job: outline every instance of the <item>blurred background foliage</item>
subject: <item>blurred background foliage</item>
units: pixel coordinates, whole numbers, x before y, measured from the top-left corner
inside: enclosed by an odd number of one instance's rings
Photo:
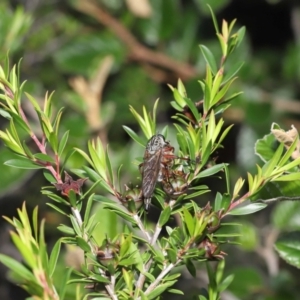
[[[191,99],[196,102],[202,99],[201,90],[197,80],[204,77],[205,63],[199,49],[199,44],[204,44],[219,58],[221,53],[206,3],[210,4],[220,24],[222,19],[231,20],[237,17],[237,26],[247,26],[246,38],[228,64],[230,65],[246,61],[233,88],[245,91],[224,114],[227,124],[236,124],[224,144],[224,150],[219,153],[218,161],[231,162],[232,181],[254,169],[258,159],[254,154],[254,142],[270,131],[271,123],[275,121],[288,129],[293,124],[300,129],[300,6],[297,0],[134,0],[78,0],[74,1],[2,0],[0,4],[0,59],[2,63],[9,52],[11,66],[21,60],[21,79],[28,81],[24,89],[42,102],[46,91],[55,91],[53,98],[57,108],[65,107],[61,131],[70,130],[69,149],[75,146],[85,149],[88,139],[99,136],[104,144],[109,144],[115,169],[123,163],[122,176],[124,182],[138,183],[139,170],[133,162],[136,157],[142,157],[144,149],[131,141],[121,126],[138,127],[128,108],[130,104],[140,112],[143,104],[151,111],[156,98],[160,98],[158,117],[159,129],[172,121],[170,117],[173,111],[169,103],[173,96],[166,84],[176,85],[178,77],[183,80]],[[299,204],[283,203],[269,208],[247,219],[243,219],[241,246],[228,248],[227,272],[236,274],[234,281],[222,299],[297,299],[298,293],[296,287],[299,271],[283,263],[274,252],[273,245],[279,234],[284,234],[284,230],[299,230]],[[0,213],[12,217],[24,198],[31,207],[38,204],[48,226],[47,237],[50,248],[58,233],[55,228],[64,221],[45,205],[46,200],[40,195],[40,188],[45,182],[39,171],[12,169],[2,163],[12,155],[1,145],[0,152]],[[188,300],[202,286],[206,286],[207,280],[199,267],[198,278],[192,279],[183,268],[178,288],[182,288]],[[25,299],[24,294],[8,283],[6,271],[0,265],[0,299]],[[99,230],[99,238],[103,238],[104,231],[118,232],[116,218],[98,208],[99,218],[103,218],[103,230]],[[0,252],[18,256],[10,245],[6,224],[1,219],[0,224],[1,243]],[[80,156],[74,155],[67,165],[67,169],[80,168],[84,162]],[[223,188],[220,180],[216,179],[207,183],[212,191],[212,197]],[[64,260],[78,264],[79,260],[78,254],[69,249]],[[36,123],[36,117],[28,103],[23,101],[24,108],[32,123]],[[0,127],[7,126],[1,118]],[[206,196],[203,205],[209,200]]]

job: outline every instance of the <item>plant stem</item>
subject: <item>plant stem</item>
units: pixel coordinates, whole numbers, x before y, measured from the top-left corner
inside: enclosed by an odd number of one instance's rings
[[[31,138],[37,146],[41,153],[46,154],[48,154],[44,145],[44,140],[42,144],[35,134],[31,129],[30,125],[26,116],[21,106],[20,105],[19,110],[20,114],[23,120],[27,125],[31,132],[30,131],[30,136]],[[60,173],[56,171],[51,164],[48,164],[44,167],[50,171],[50,172],[54,177],[57,181],[57,183],[61,183],[61,179],[59,174]]]
[[[106,284],[105,286],[106,290],[110,296],[112,300],[118,300],[118,298],[114,291],[114,278],[111,278],[111,284]],[[77,208],[73,207],[71,209],[72,213],[76,220],[78,225],[81,227],[82,227],[83,222],[79,211]],[[84,232],[84,238],[85,238],[87,243],[89,244],[92,254],[96,257],[95,249],[94,248],[90,240],[88,240],[87,236]],[[102,276],[107,277],[102,269],[98,268],[99,272]]]
[[[151,245],[153,246],[156,242],[160,233],[162,229],[157,222],[156,226],[155,231],[152,237],[150,244]]]
[[[155,288],[166,275],[176,266],[181,262],[181,259],[178,259],[175,264],[172,263],[165,268],[157,277],[155,281],[148,287],[144,294],[146,295],[150,293],[151,291],[155,289]]]
[[[291,197],[285,196],[279,196],[281,197],[277,197],[268,199],[260,199],[256,200],[256,202],[269,203],[275,202],[288,201],[298,201],[300,200],[300,196]]]
[[[155,231],[150,242],[150,245],[153,246],[156,242],[159,235],[162,229],[157,222],[156,226]],[[145,281],[146,277],[143,273],[140,273],[140,275],[137,281],[136,288],[138,289],[142,289],[143,285]],[[144,268],[144,272],[148,272],[150,268],[153,261],[153,260],[151,257],[148,262],[146,264]]]
[[[140,217],[136,214],[134,215],[133,216],[133,217],[136,222],[138,226],[145,236],[147,238],[148,242],[151,242],[152,239],[150,235],[146,230],[142,222],[141,221]]]
[[[234,208],[242,203],[249,198],[251,194],[249,193],[251,192],[247,192],[247,193],[242,196],[242,197],[235,201],[231,203],[225,214],[222,215],[225,216],[227,212],[231,211]]]

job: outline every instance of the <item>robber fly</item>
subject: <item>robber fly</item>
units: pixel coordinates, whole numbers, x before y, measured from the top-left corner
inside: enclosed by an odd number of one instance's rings
[[[174,154],[174,148],[167,142],[162,134],[158,134],[151,137],[147,144],[144,156],[144,161],[142,165],[142,193],[145,205],[145,210],[147,211],[151,202],[151,199],[157,182],[161,182],[167,178],[168,171],[172,165],[173,161],[176,157]]]

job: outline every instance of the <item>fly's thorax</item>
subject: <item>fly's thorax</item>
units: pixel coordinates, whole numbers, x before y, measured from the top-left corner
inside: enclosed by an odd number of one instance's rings
[[[165,139],[163,135],[159,134],[152,136],[150,140],[148,142],[146,147],[146,151],[150,154],[154,154],[158,151],[162,149],[167,145],[169,145],[169,143],[165,141]]]

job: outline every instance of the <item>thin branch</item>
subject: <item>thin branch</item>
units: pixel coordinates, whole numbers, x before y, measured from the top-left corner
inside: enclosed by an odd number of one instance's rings
[[[94,132],[100,133],[104,126],[103,120],[101,118],[101,109],[102,95],[104,87],[112,67],[114,61],[112,56],[106,56],[101,62],[98,67],[92,78],[86,81],[83,77],[79,76],[70,79],[69,82],[71,86],[78,95],[82,98],[85,103],[87,108],[85,114],[85,116],[89,125],[90,129]],[[104,133],[102,132],[101,137],[101,142],[106,146],[107,142],[106,132]]]
[[[150,235],[146,230],[138,215],[136,214],[134,215],[133,216],[133,217],[136,222],[138,226],[145,236],[147,238],[148,242],[151,242],[152,239]]]
[[[250,192],[245,193],[240,199],[239,197],[239,199],[232,202],[226,212],[228,212],[232,210],[232,209],[246,201],[250,196]],[[223,217],[227,214],[225,213],[221,216]]]
[[[158,222],[155,229],[155,231],[150,242],[150,245],[153,246],[156,242],[159,235],[162,229],[159,225]],[[145,281],[146,277],[143,273],[140,273],[140,275],[137,281],[136,286],[137,289],[142,289],[143,285]],[[144,273],[148,272],[152,264],[153,260],[151,257],[148,262],[146,264],[144,268]]]
[[[155,289],[155,288],[166,275],[175,267],[181,262],[181,259],[178,259],[175,264],[172,264],[172,263],[165,268],[157,277],[155,281],[148,287],[144,294],[146,295],[150,293],[151,291]]]
[[[177,74],[176,76],[184,79],[194,78],[197,74],[197,70],[190,65],[182,62],[177,61],[171,58],[163,53],[156,51],[151,50],[141,44],[128,29],[123,26],[124,25],[114,18],[96,4],[91,1],[85,0],[80,0],[76,6],[77,9],[82,12],[93,17],[100,23],[107,27],[126,45],[130,52],[130,57],[136,60],[140,61],[144,63],[148,63],[172,71]]]
[[[151,245],[153,246],[156,242],[160,233],[162,229],[157,222],[156,226],[155,231],[152,237],[150,244]]]
[[[113,289],[115,279],[113,277],[111,285],[110,284],[106,284],[105,286],[106,290],[110,296],[112,300],[118,300],[118,298],[114,291],[114,287]],[[81,227],[83,223],[79,210],[76,208],[72,207],[71,210],[73,215],[76,220],[78,225]],[[87,243],[89,244],[91,251],[92,252],[95,257],[96,255],[95,250],[92,244],[87,237],[86,233],[85,235],[84,233],[84,238],[85,238]],[[102,269],[98,268],[99,273],[104,277],[107,277]]]
[[[19,112],[21,117],[28,127],[29,129],[30,127],[30,135],[32,139],[35,143],[41,152],[41,153],[46,154],[46,151],[44,146],[39,140],[33,131],[31,130],[30,125],[26,116],[22,108],[20,106],[19,108]]]
[[[258,245],[257,249],[255,249],[256,253],[261,256],[264,260],[266,264],[268,271],[269,275],[273,277],[274,276],[278,275],[279,269],[279,259],[274,249],[274,245],[278,237],[279,233],[280,232],[276,229],[272,228],[262,228],[264,229],[259,231],[262,232],[261,237],[261,241],[265,242],[261,245]]]
[[[29,129],[30,127],[30,136],[38,148],[43,154],[47,154],[46,148],[44,142],[41,143],[37,136],[35,134],[32,130],[29,122],[26,115],[23,110],[21,106],[19,108],[19,112],[21,117],[28,127]],[[57,181],[57,183],[61,183],[61,180],[60,175],[54,168],[51,164],[47,163],[45,166],[45,168],[49,170],[50,172],[54,177]]]
[[[275,202],[290,201],[298,201],[300,200],[300,196],[291,197],[285,196],[281,196],[277,197],[268,199],[260,199],[256,200],[256,202],[269,203]]]

